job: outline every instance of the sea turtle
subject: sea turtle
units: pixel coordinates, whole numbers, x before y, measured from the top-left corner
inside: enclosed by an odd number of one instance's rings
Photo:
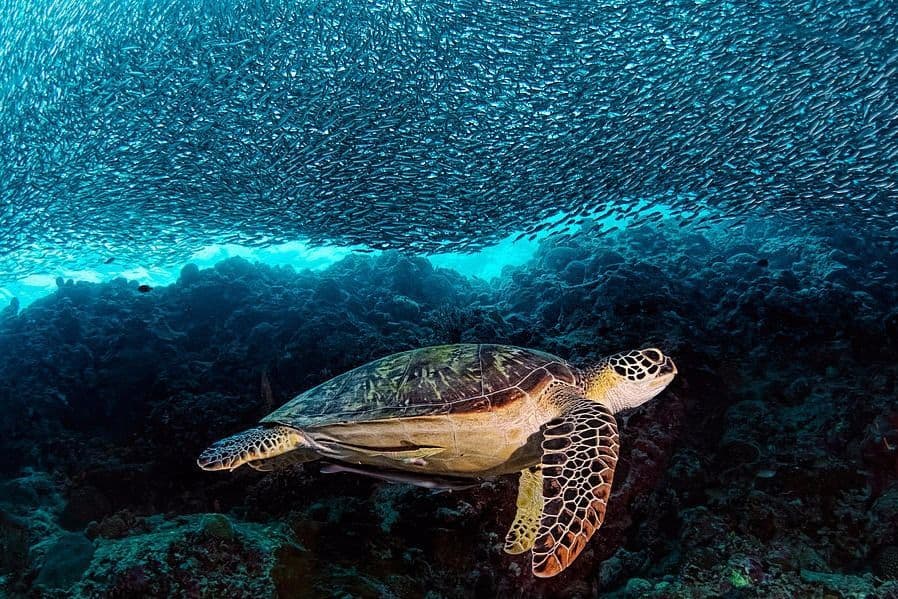
[[[447,486],[479,478],[520,472],[517,513],[506,539],[505,550],[513,555],[532,549],[532,572],[542,578],[556,575],[570,565],[603,521],[618,453],[617,412],[640,405],[661,392],[678,372],[672,360],[655,347],[616,354],[582,370],[556,356],[540,351],[504,345],[460,344],[421,348],[381,358],[329,380],[301,394],[266,417],[255,427],[217,442],[200,455],[197,465],[206,470],[232,470],[244,464],[263,470],[323,458],[339,465],[330,470],[348,470],[428,486]]]

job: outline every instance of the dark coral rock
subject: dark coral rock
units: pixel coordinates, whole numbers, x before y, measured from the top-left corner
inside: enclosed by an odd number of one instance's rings
[[[35,580],[35,585],[46,589],[57,590],[67,590],[80,579],[82,575],[87,569],[94,553],[94,547],[90,540],[81,533],[65,533],[48,547],[42,559],[42,564]]]
[[[86,533],[89,538],[95,538],[100,537],[108,539],[120,539],[136,532],[146,532],[147,528],[142,518],[136,516],[128,510],[123,510],[106,517],[100,522],[91,522],[87,528]]]
[[[111,512],[113,507],[107,498],[98,488],[91,486],[73,488],[69,493],[65,507],[60,517],[61,525],[71,530],[83,529],[91,521],[98,521]]]
[[[881,577],[887,579],[898,580],[898,546],[891,545],[883,548],[878,553],[875,564],[876,573]]]
[[[898,310],[895,310],[886,315],[883,319],[882,326],[887,339],[894,344],[898,344]]]
[[[0,574],[25,572],[28,562],[29,540],[27,523],[22,519],[0,509]]]
[[[458,343],[462,342],[468,330],[475,326],[481,317],[478,311],[469,307],[464,307],[444,305],[431,313],[428,324],[434,331],[436,339],[441,343]]]
[[[898,544],[898,519],[894,518],[898,511],[898,483],[894,483],[888,487],[877,497],[870,510],[871,517],[869,525],[874,543],[887,545]]]
[[[17,316],[20,308],[20,300],[16,297],[12,297],[10,302],[0,313],[0,321],[7,320],[11,320]]]
[[[114,514],[103,519],[101,523],[97,524],[93,522],[88,526],[87,535],[92,538],[99,536],[110,539],[116,539],[126,537],[129,531],[129,524],[118,514]]]
[[[338,282],[332,279],[323,279],[315,290],[314,301],[329,304],[337,304],[348,298],[348,294],[343,290]]]
[[[77,588],[81,595],[122,597],[141,596],[202,596],[255,597],[273,595],[274,587],[270,574],[275,551],[285,542],[280,528],[242,523],[223,525],[217,519],[226,517],[219,515],[185,517],[171,521],[155,517],[148,519],[146,531],[117,540],[103,540],[98,543],[95,556]],[[221,534],[228,529],[233,534]]]
[[[587,267],[586,263],[581,260],[574,260],[567,264],[561,274],[561,279],[569,285],[574,285],[586,283]]]
[[[272,570],[272,576],[278,596],[283,597],[296,596],[309,588],[310,573],[314,571],[315,560],[310,553],[295,545],[284,545],[275,552],[276,563]]]
[[[680,536],[685,546],[691,548],[712,547],[720,543],[724,540],[722,536],[727,529],[726,523],[718,516],[709,511],[704,505],[681,512],[680,516],[682,521]]]
[[[183,266],[181,269],[178,281],[178,285],[187,286],[199,280],[200,276],[199,269],[195,264],[190,263]]]
[[[200,524],[201,528],[201,534],[208,538],[215,540],[228,541],[232,541],[235,537],[235,531],[229,519],[225,516],[221,514],[209,514],[204,517]]]
[[[867,426],[861,441],[860,449],[865,461],[887,476],[898,476],[898,411],[890,411],[876,416],[871,423]]]
[[[573,247],[559,246],[549,248],[542,256],[542,262],[544,266],[550,270],[557,271],[562,271],[573,261],[578,260],[582,255],[582,249]]]
[[[787,405],[799,405],[807,399],[812,389],[812,381],[805,377],[800,377],[789,383],[782,393],[782,397],[785,401]]]
[[[404,321],[417,321],[421,313],[421,307],[419,303],[407,297],[401,295],[397,295],[389,300],[380,303],[378,307],[398,319]]]

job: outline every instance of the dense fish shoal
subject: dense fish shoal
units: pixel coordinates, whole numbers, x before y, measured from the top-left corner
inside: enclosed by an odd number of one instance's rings
[[[0,9],[0,270],[18,276],[71,263],[84,253],[113,253],[124,262],[158,263],[184,257],[209,242],[262,245],[299,238],[328,243],[428,252],[475,249],[514,232],[532,233],[547,216],[564,212],[570,222],[599,210],[648,218],[659,204],[683,221],[751,215],[783,215],[824,224],[848,219],[870,233],[895,238],[898,201],[898,9],[892,2],[795,0],[777,3],[530,0],[522,3],[381,1],[166,3],[63,0],[58,2],[11,2]]]

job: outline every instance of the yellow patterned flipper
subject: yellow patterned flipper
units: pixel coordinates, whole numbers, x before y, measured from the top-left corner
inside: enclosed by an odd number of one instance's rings
[[[539,466],[535,466],[521,471],[518,491],[516,516],[507,534],[504,549],[507,554],[518,554],[530,550],[533,546],[536,535],[543,503],[542,492],[542,477]]]

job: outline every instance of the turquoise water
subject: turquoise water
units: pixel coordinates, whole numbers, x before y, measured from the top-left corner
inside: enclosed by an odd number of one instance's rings
[[[122,278],[154,287],[174,283],[184,263],[145,265],[120,264],[112,253],[96,254],[92,255],[85,252],[78,258],[86,267],[77,269],[41,270],[10,282],[0,289],[0,297],[9,300],[16,297],[20,306],[25,307],[35,300],[55,291],[60,276],[64,281],[100,283]],[[238,244],[216,244],[207,246],[193,253],[187,261],[201,268],[208,268],[223,260],[233,257],[242,257],[252,262],[273,266],[287,266],[300,270],[306,269],[317,270],[325,268],[354,253],[377,254],[383,252],[363,246],[352,247],[311,245],[307,242],[296,241],[260,247],[247,246]],[[426,256],[434,266],[452,269],[466,276],[489,280],[500,275],[506,266],[520,266],[533,258],[541,240],[553,233],[561,230],[557,223],[564,220],[564,214],[545,220],[546,228],[529,239],[514,234],[475,251],[461,252],[442,252]],[[608,228],[625,226],[629,219],[612,216],[600,221]],[[580,227],[568,227],[564,233],[575,233]]]

